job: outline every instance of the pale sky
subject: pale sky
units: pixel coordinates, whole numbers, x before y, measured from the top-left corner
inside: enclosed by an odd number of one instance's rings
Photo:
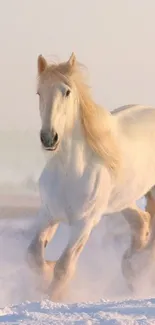
[[[42,53],[47,57],[57,57],[61,60],[67,60],[72,51],[76,53],[77,59],[87,66],[94,97],[96,101],[106,108],[111,109],[125,104],[136,103],[155,105],[155,0],[0,0],[0,107],[0,128],[38,128],[40,123],[37,98],[35,94],[36,72],[36,62],[38,54]]]

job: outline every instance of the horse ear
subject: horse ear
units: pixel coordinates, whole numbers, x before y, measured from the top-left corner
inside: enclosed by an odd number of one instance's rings
[[[76,57],[74,52],[73,52],[70,57],[68,61],[68,64],[72,67],[76,65]]]
[[[45,58],[41,55],[39,55],[38,58],[38,74],[40,75],[47,67],[47,62]]]

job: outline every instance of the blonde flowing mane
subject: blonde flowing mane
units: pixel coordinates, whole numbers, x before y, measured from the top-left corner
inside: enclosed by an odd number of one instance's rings
[[[94,102],[91,96],[89,88],[85,82],[84,77],[82,73],[82,69],[80,69],[84,66],[77,62],[74,54],[73,53],[69,60],[69,61],[63,63],[50,65],[44,62],[46,65],[43,70],[44,70],[41,74],[43,78],[47,78],[48,74],[52,79],[58,78],[62,80],[70,86],[74,85],[76,87],[80,101],[80,113],[81,121],[83,129],[87,142],[91,148],[104,162],[107,167],[111,170],[113,174],[117,175],[119,171],[120,167],[120,155],[119,148],[115,140],[115,134],[113,130],[113,118],[110,113],[96,104]],[[40,67],[38,60],[38,71]]]

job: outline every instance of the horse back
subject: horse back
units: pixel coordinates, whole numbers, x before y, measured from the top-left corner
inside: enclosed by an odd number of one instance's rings
[[[116,109],[111,112],[112,115],[116,120],[118,127],[119,130],[126,136],[130,135],[136,139],[137,137],[142,139],[143,137],[147,138],[147,135],[155,138],[155,108],[147,106],[135,105],[125,105],[127,106],[123,106]]]

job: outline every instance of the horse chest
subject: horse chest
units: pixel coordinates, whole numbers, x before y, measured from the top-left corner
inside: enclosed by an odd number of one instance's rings
[[[57,219],[64,222],[72,222],[73,220],[81,218],[91,214],[91,212],[94,207],[98,202],[103,201],[103,186],[101,190],[100,185],[102,177],[101,173],[97,170],[93,170],[89,167],[80,178],[77,174],[70,170],[66,170],[66,172],[59,170],[53,170],[52,172],[47,169],[45,169],[41,176],[40,181],[40,189],[42,198],[46,205],[48,205],[52,218]]]

